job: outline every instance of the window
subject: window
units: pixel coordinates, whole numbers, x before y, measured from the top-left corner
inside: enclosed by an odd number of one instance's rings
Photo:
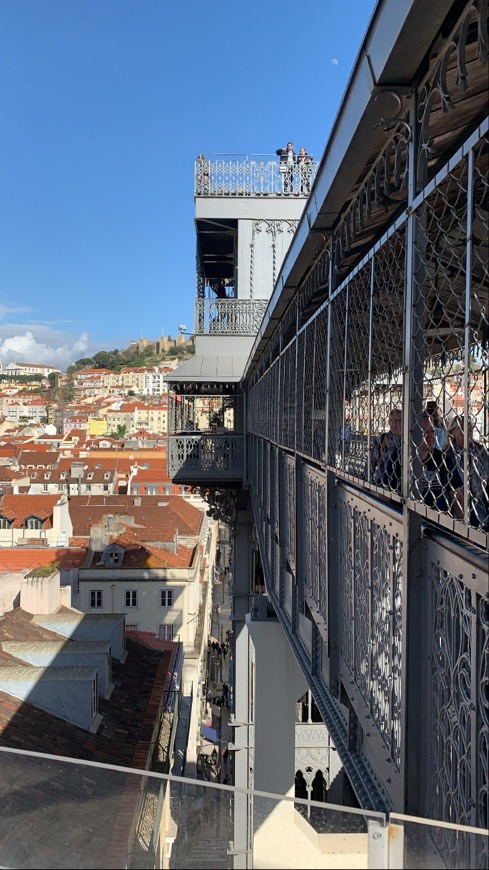
[[[147,485],[146,492],[147,490],[147,495],[157,495],[157,486],[151,485]]]
[[[173,604],[173,590],[161,590],[161,607],[171,607]]]
[[[49,480],[51,475],[51,472],[45,472],[44,474],[44,478],[45,480]]]
[[[7,529],[11,527],[11,520],[10,520],[4,516],[0,516],[0,529]]]
[[[137,608],[137,590],[126,590],[125,595],[125,606],[130,608],[132,607]]]
[[[105,472],[104,474],[104,478],[105,480],[109,480],[110,478],[110,472]]]
[[[93,472],[88,472],[87,475],[87,480],[89,480],[93,479]]]
[[[172,485],[170,484],[165,484],[164,489],[164,494],[167,495],[171,495],[172,491]]]
[[[132,492],[134,495],[138,495],[139,493],[139,486],[133,485],[132,490]]]
[[[138,631],[139,629],[139,624],[126,624],[126,630],[129,631]]]
[[[48,492],[49,490],[49,484],[45,483],[43,485],[43,490],[44,492]]]
[[[109,486],[108,484],[104,484],[103,486],[103,490],[104,492],[108,492],[109,490]]]
[[[173,640],[173,625],[165,625],[161,624],[159,627],[159,638],[163,640],[169,641]]]
[[[26,519],[25,523],[25,527],[29,529],[42,529],[42,521],[38,517],[32,516]]]
[[[60,492],[64,490],[64,484],[62,483],[58,483],[57,486],[58,491],[60,491]]]
[[[90,608],[103,608],[103,594],[102,590],[90,590]]]
[[[85,487],[85,491],[87,492],[91,492],[91,484],[86,484]]]

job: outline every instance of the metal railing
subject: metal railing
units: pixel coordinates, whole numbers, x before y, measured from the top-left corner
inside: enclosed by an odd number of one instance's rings
[[[196,158],[194,173],[194,196],[226,197],[231,196],[308,196],[317,172],[319,162],[317,157],[312,156],[312,163],[306,164],[295,163],[290,167],[280,161],[280,157],[273,155],[217,155],[210,158]]]
[[[177,480],[196,479],[200,480],[230,479],[234,480],[242,478],[244,470],[244,435],[188,435],[176,434],[169,437],[168,464],[168,473],[171,478]]]
[[[487,865],[487,830],[398,814],[388,817],[381,813],[228,786],[149,771],[0,747],[4,804],[0,825],[0,864],[4,867],[84,867],[103,866],[202,867],[203,854],[213,867],[231,869],[234,855],[241,854],[247,866],[297,868],[308,858],[310,866],[337,866],[347,852],[349,865],[371,868],[440,866],[440,838],[456,847],[458,869]],[[16,822],[22,818],[22,837]],[[72,823],[76,803],[77,825]],[[62,836],[53,836],[53,831],[62,832]]]
[[[257,333],[265,311],[268,301],[260,299],[197,299],[195,303],[195,316],[196,334],[233,335],[253,336]]]

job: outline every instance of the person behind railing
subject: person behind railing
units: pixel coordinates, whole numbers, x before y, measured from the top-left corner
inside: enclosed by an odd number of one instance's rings
[[[469,519],[470,525],[479,528],[485,531],[489,531],[489,452],[483,443],[473,440],[473,425],[469,420],[468,425],[468,440],[469,508],[470,512]],[[464,416],[455,416],[448,425],[445,451],[447,458],[447,466],[457,468],[462,478],[464,477],[464,457],[465,449]],[[461,491],[458,496],[461,514],[463,515],[463,492]]]
[[[306,151],[305,147],[301,147],[297,159],[300,175],[300,192],[303,194],[309,194],[311,185],[312,157]]]
[[[435,431],[436,447],[441,450],[442,450],[445,444],[446,433],[446,429],[443,415],[437,402],[435,399],[429,399],[426,403],[426,411],[431,416]]]
[[[225,440],[221,438],[214,439],[214,464],[216,469],[222,470],[228,467],[229,460],[229,449]],[[210,423],[210,430],[213,435],[224,435],[228,433],[228,429],[224,426],[224,422],[222,414],[215,412],[211,418]]]
[[[426,505],[439,511],[450,514],[459,519],[463,519],[463,512],[461,508],[463,480],[455,458],[445,451],[441,451],[436,445],[435,426],[429,413],[425,410],[422,417],[422,429],[423,435],[421,444],[419,448],[419,456],[422,462],[421,489],[421,497]]]
[[[276,154],[280,157],[280,163],[279,167],[281,175],[282,185],[282,192],[285,194],[289,194],[293,193],[294,173],[294,168],[296,164],[296,158],[292,142],[288,142],[286,148],[280,148],[276,150]]]
[[[210,195],[210,164],[203,153],[198,155],[197,159],[197,194],[204,195]]]
[[[192,434],[199,431],[197,424],[189,416],[185,422],[184,427],[182,431],[183,434]]]
[[[228,298],[227,297],[227,295],[225,285],[223,281],[220,281],[216,286],[214,289],[217,298],[222,299]]]
[[[401,493],[401,450],[402,428],[402,409],[393,407],[389,415],[389,429],[372,439],[370,458],[370,481],[376,485]]]

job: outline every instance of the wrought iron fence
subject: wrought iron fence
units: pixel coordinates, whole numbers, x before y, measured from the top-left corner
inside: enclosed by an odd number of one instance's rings
[[[487,153],[485,141],[480,141],[454,161],[410,215],[406,214],[343,283],[328,289],[328,299],[297,332],[301,317],[284,317],[280,326],[283,348],[250,386],[249,430],[360,481],[367,489],[382,489],[391,500],[409,499],[423,514],[427,509],[435,519],[442,513],[453,528],[465,529],[473,541],[483,544],[489,527],[489,295],[487,193]],[[308,299],[315,294],[310,274],[306,281]],[[315,275],[324,293],[324,274],[318,268]],[[332,261],[335,241],[328,242]]]
[[[453,109],[456,130],[463,129],[462,107],[449,105],[451,94],[487,63],[485,32],[486,4],[472,0],[455,26],[445,49],[441,46],[411,107],[410,123],[422,125],[413,148],[408,148],[412,129],[404,119],[374,164],[368,167],[358,192],[309,269],[246,384],[250,483],[255,517],[274,516],[269,594],[361,800],[379,801],[384,807],[409,800],[427,815],[487,827],[489,708],[486,686],[489,637],[487,563],[489,520],[489,319],[488,121],[472,131],[461,148],[452,128],[442,126],[442,107]],[[475,852],[467,837],[440,832],[431,841],[446,866],[486,866],[487,845]],[[392,221],[382,236],[374,236],[381,211],[392,207]],[[435,143],[451,136],[450,161],[443,164]],[[267,456],[274,457],[279,474],[267,469]],[[264,538],[257,519],[258,536],[262,550]],[[315,560],[327,568],[321,577]],[[436,548],[428,543],[437,532]],[[269,441],[268,454],[259,447]]]
[[[231,196],[308,196],[318,169],[318,157],[312,157],[312,163],[295,163],[291,167],[281,161],[278,156],[266,155],[237,155],[235,156],[217,156],[209,158],[202,156],[196,159],[194,174],[194,196],[226,197]]]
[[[174,435],[169,438],[168,471],[170,478],[177,480],[192,480],[201,481],[218,479],[227,479],[238,480],[242,478],[244,471],[244,440],[242,435]]]
[[[251,336],[257,334],[269,300],[255,299],[201,299],[197,298],[195,302],[195,321],[197,334],[228,335],[236,335]]]

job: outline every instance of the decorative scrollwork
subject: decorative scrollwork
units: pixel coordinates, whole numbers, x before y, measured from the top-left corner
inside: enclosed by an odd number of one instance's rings
[[[469,34],[471,25],[477,26],[477,46],[476,63],[486,66],[488,59],[487,0],[472,0],[469,6],[460,17],[444,46],[442,54],[428,74],[418,91],[417,116],[419,127],[417,165],[417,186],[419,191],[428,181],[428,167],[431,154],[430,124],[432,112],[438,104],[444,113],[455,109],[454,86],[462,93],[467,89],[468,79],[467,64],[466,60],[469,46],[472,42]],[[448,73],[454,56],[457,64],[457,73],[451,91]]]

